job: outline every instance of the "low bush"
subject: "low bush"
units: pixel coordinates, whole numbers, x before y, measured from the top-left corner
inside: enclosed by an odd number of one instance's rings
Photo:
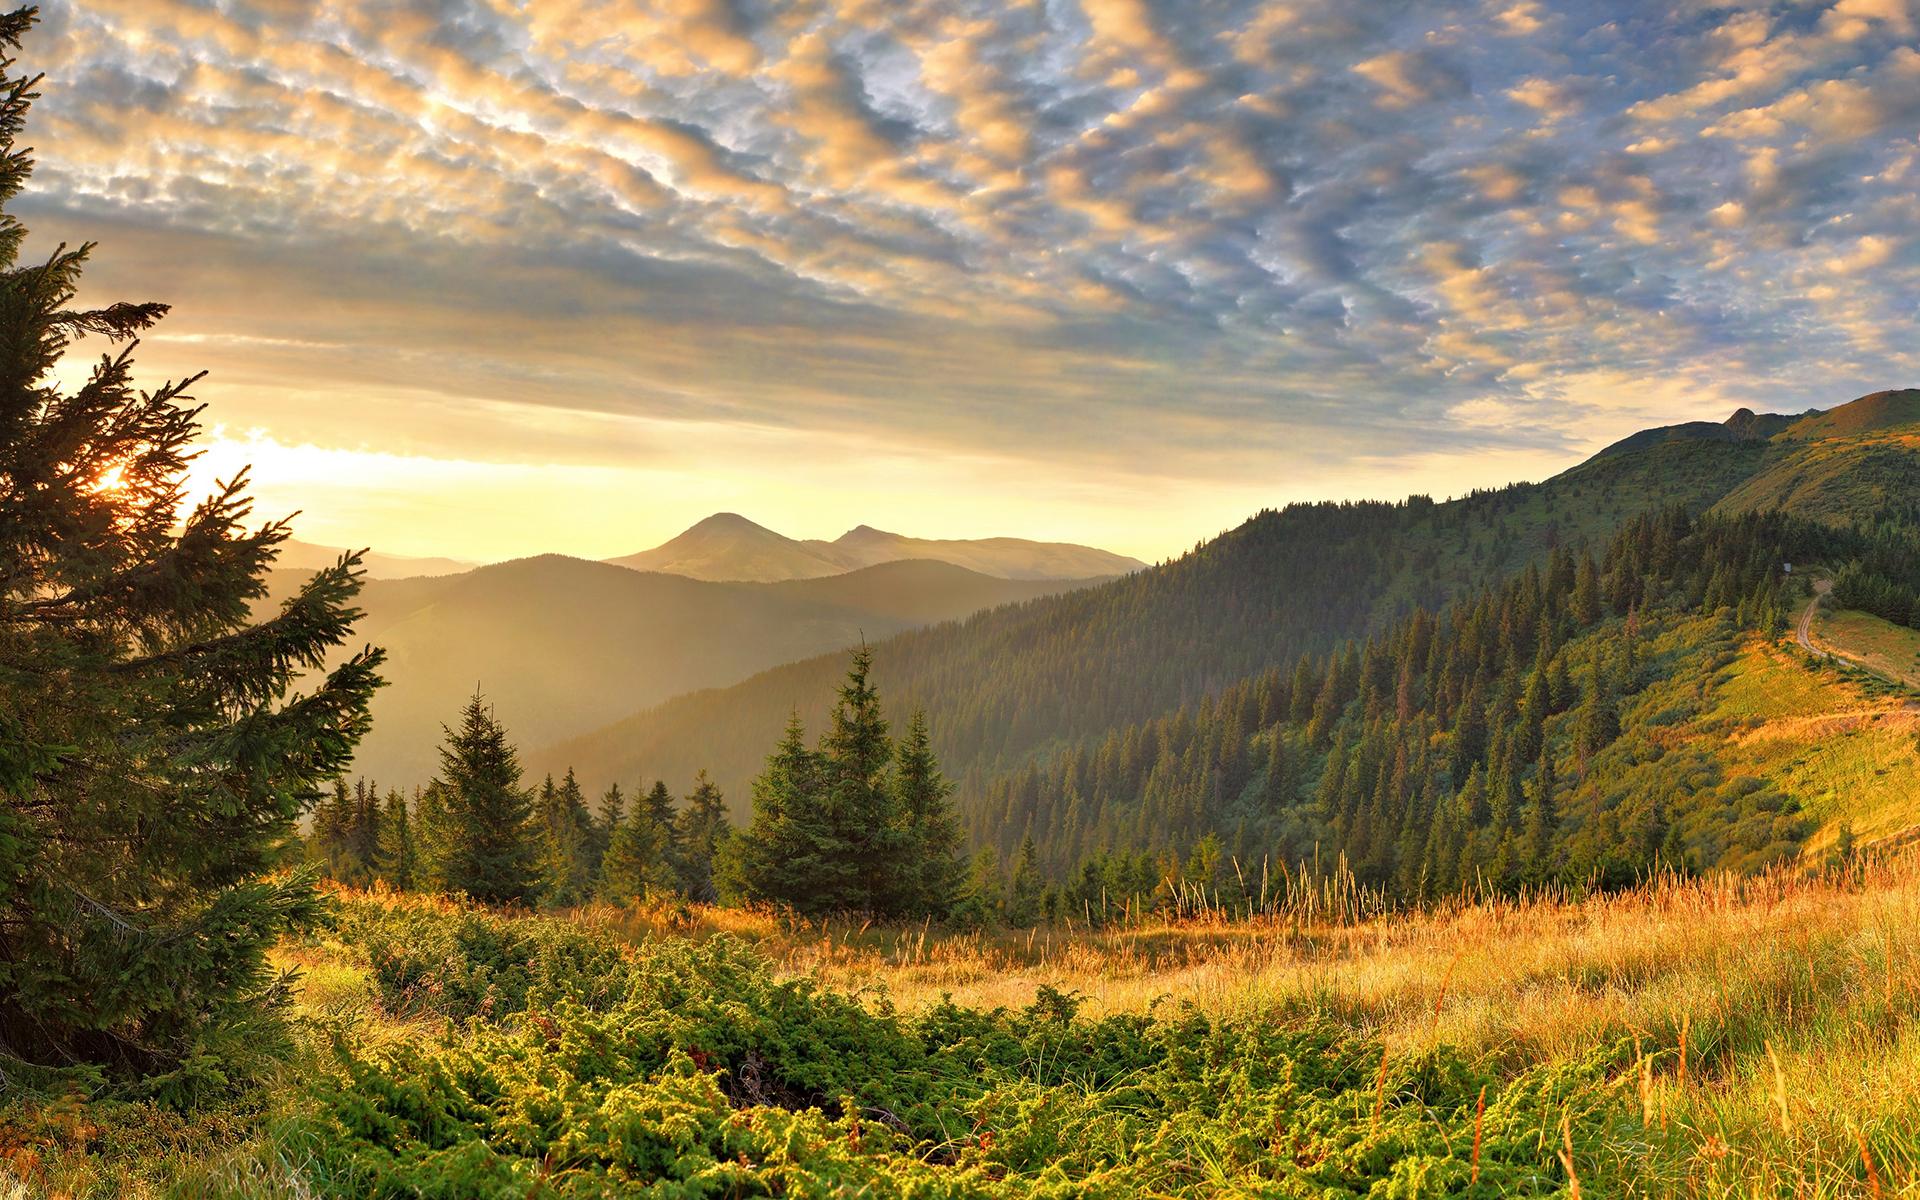
[[[342,1050],[337,1071],[312,1085],[310,1105],[282,1133],[311,1186],[328,1195],[436,1197],[577,1196],[1385,1196],[1557,1194],[1606,1122],[1607,1076],[1632,1060],[1614,1047],[1503,1082],[1447,1048],[1390,1056],[1375,1042],[1322,1023],[1208,1016],[1189,1006],[1088,1020],[1071,996],[1045,989],[1028,1009],[980,1011],[942,1003],[913,1018],[777,976],[759,954],[729,939],[626,948],[550,923],[414,911],[362,922],[383,1003],[418,1006],[424,994],[446,1015],[487,1013],[499,1019],[447,1026],[439,1035]]]

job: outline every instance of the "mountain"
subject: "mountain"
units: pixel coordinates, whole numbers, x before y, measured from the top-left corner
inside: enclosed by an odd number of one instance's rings
[[[1145,566],[1139,560],[1084,546],[1006,538],[967,540],[916,539],[862,525],[832,541],[792,539],[731,512],[708,517],[674,538],[653,549],[609,560],[616,565],[713,581],[777,581],[818,578],[891,562],[910,560],[939,561],[1003,579],[1046,580],[1091,578],[1124,574]]]
[[[1455,501],[1300,505],[1263,513],[1177,560],[1095,587],[879,641],[873,676],[896,711],[927,710],[946,770],[963,782],[962,801],[978,794],[977,782],[1096,739],[1109,731],[1153,718],[1251,676],[1386,627],[1417,606],[1436,607],[1543,559],[1554,545],[1602,544],[1627,518],[1665,505],[1729,513],[1782,505],[1816,520],[1843,521],[1888,501],[1889,480],[1905,479],[1920,462],[1902,440],[1920,435],[1895,392],[1866,398],[1815,418],[1738,414],[1726,425],[1681,425],[1628,440],[1545,482],[1476,493]],[[731,688],[687,695],[529,755],[543,769],[573,766],[589,781],[631,780],[642,773],[681,782],[707,768],[737,802],[792,711],[817,730],[831,700],[844,657],[832,654],[775,668]]]
[[[992,538],[972,540],[942,540],[913,538],[860,525],[829,544],[844,557],[868,565],[903,559],[929,559],[953,564],[989,575],[1012,579],[1055,579],[1121,575],[1143,568],[1146,564],[1130,557],[1076,544],[1038,542],[1012,538]]]
[[[1808,414],[1790,423],[1770,439],[1766,459],[1754,473],[1720,500],[1721,511],[1745,511],[1776,507],[1835,524],[1889,520],[1920,524],[1920,388],[1874,393],[1834,409]]]
[[[366,614],[356,626],[354,648],[369,642],[387,648],[389,684],[374,697],[374,727],[361,746],[354,770],[395,785],[423,782],[435,771],[440,729],[478,685],[518,741],[534,745],[581,732],[681,692],[735,682],[769,666],[1001,605],[1034,599],[1097,581],[1000,580],[939,562],[896,562],[824,578],[771,584],[709,582],[548,554],[446,576],[367,581],[358,602]],[[291,593],[305,573],[282,569],[271,579],[272,600]]]
[[[702,520],[678,536],[653,549],[609,560],[612,564],[643,571],[653,571],[712,581],[776,581],[813,578],[845,572],[857,565],[820,548],[825,544],[811,544],[788,538],[736,514],[719,513]]]
[[[994,577],[942,561],[900,559],[835,575],[763,585],[769,593],[834,605],[913,625],[939,623],[1002,605],[1034,599],[1105,582],[1109,576],[1080,579],[1022,579]]]
[[[475,564],[443,557],[414,557],[393,555],[369,551],[363,555],[362,564],[369,579],[392,579],[455,574],[472,570]],[[304,575],[336,562],[346,550],[289,539],[281,545],[276,570],[298,572]]]

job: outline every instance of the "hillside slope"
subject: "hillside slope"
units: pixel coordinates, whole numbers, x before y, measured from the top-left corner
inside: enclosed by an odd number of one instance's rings
[[[580,732],[685,691],[732,683],[774,664],[1080,585],[1077,581],[1002,581],[939,563],[895,563],[823,579],[775,584],[713,583],[554,555],[504,563],[453,576],[367,582],[360,601],[365,613],[354,640],[386,647],[388,684],[373,700],[374,727],[361,746],[354,770],[397,785],[424,782],[435,771],[440,729],[478,685],[518,740],[535,744]],[[279,571],[273,582],[282,594],[301,578],[297,572]]]
[[[906,559],[927,559],[945,562],[986,574],[1011,579],[1054,579],[1122,575],[1146,566],[1136,559],[1088,546],[1002,537],[978,539],[920,539],[860,525],[827,545],[844,558],[868,565]]]
[[[369,550],[362,557],[362,565],[370,579],[394,579],[455,574],[473,570],[477,564],[443,557],[418,557],[394,555]],[[302,576],[337,562],[345,551],[340,548],[320,545],[290,539],[281,546],[276,570],[300,572]]]
[[[991,613],[958,625],[905,635],[876,646],[875,678],[900,711],[927,709],[946,768],[956,777],[990,775],[1177,707],[1252,674],[1378,629],[1416,606],[1434,607],[1544,557],[1550,546],[1604,538],[1628,516],[1671,503],[1696,511],[1762,507],[1737,497],[1814,448],[1836,461],[1839,480],[1879,451],[1856,433],[1843,443],[1795,440],[1789,434],[1805,418],[1758,415],[1742,410],[1724,426],[1681,426],[1624,442],[1543,483],[1519,485],[1437,504],[1420,497],[1401,504],[1304,505],[1259,515],[1181,558],[1090,590]],[[705,767],[738,800],[792,711],[815,727],[824,716],[841,663],[836,655],[776,668],[726,691],[685,696],[529,756],[544,770],[573,766],[594,782],[656,774],[679,782]],[[1804,489],[1791,507],[1824,518],[1839,510],[1835,486]],[[1889,405],[1867,396],[1861,413],[1825,414],[1840,425],[1881,423]]]
[[[1766,458],[1757,471],[1719,501],[1720,511],[1752,511],[1778,506],[1814,519],[1843,523],[1889,520],[1920,525],[1920,388],[1876,393],[1831,410],[1808,415],[1787,426],[1770,439]]]

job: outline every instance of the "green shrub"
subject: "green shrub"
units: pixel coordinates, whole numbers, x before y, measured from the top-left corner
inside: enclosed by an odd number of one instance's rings
[[[625,948],[555,923],[416,911],[350,915],[348,933],[367,933],[384,1003],[417,1004],[424,993],[446,1015],[493,1015],[423,1038],[341,1052],[338,1069],[313,1084],[311,1106],[282,1129],[285,1150],[322,1194],[365,1196],[1187,1196],[1552,1195],[1565,1187],[1560,1126],[1565,1118],[1577,1164],[1600,1129],[1605,1079],[1622,1054],[1608,1049],[1504,1083],[1447,1048],[1389,1057],[1378,1044],[1314,1022],[1210,1017],[1190,1007],[1087,1020],[1072,997],[1045,990],[1029,1009],[980,1011],[943,1003],[914,1018],[776,976],[760,956],[730,939]],[[1475,1183],[1475,1108],[1486,1089]]]
[[[440,1015],[456,1020],[507,1015],[566,999],[601,1010],[626,993],[629,966],[620,944],[560,920],[505,917],[480,910],[447,915],[428,906],[351,899],[342,905],[337,932],[367,968],[380,1006],[394,1016]]]

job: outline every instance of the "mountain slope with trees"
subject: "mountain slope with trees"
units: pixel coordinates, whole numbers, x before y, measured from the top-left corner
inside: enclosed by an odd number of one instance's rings
[[[361,594],[361,632],[389,649],[392,683],[374,700],[374,725],[355,758],[355,771],[384,783],[412,787],[432,776],[440,726],[451,722],[477,685],[495,700],[501,720],[529,743],[541,744],[599,726],[637,708],[684,692],[738,681],[772,665],[877,639],[915,627],[1096,582],[998,580],[940,562],[898,562],[824,578],[770,584],[714,583],[552,555],[497,564],[455,575],[368,581]],[[292,591],[305,575],[276,571],[277,590]]]
[[[1199,699],[1250,676],[1385,627],[1417,607],[1437,607],[1583,540],[1604,541],[1625,519],[1667,503],[1698,513],[1711,508],[1765,465],[1772,445],[1762,437],[1663,437],[1602,454],[1548,481],[1471,494],[1458,500],[1296,505],[1263,513],[1174,561],[1083,591],[1024,604],[875,643],[875,676],[888,693],[929,714],[942,761],[962,781],[978,780]],[[534,750],[529,757],[541,769],[573,767],[594,780],[685,776],[704,766],[735,796],[757,770],[757,748],[777,740],[791,712],[816,725],[838,663],[830,655],[775,668],[732,688],[683,696],[585,735]]]

